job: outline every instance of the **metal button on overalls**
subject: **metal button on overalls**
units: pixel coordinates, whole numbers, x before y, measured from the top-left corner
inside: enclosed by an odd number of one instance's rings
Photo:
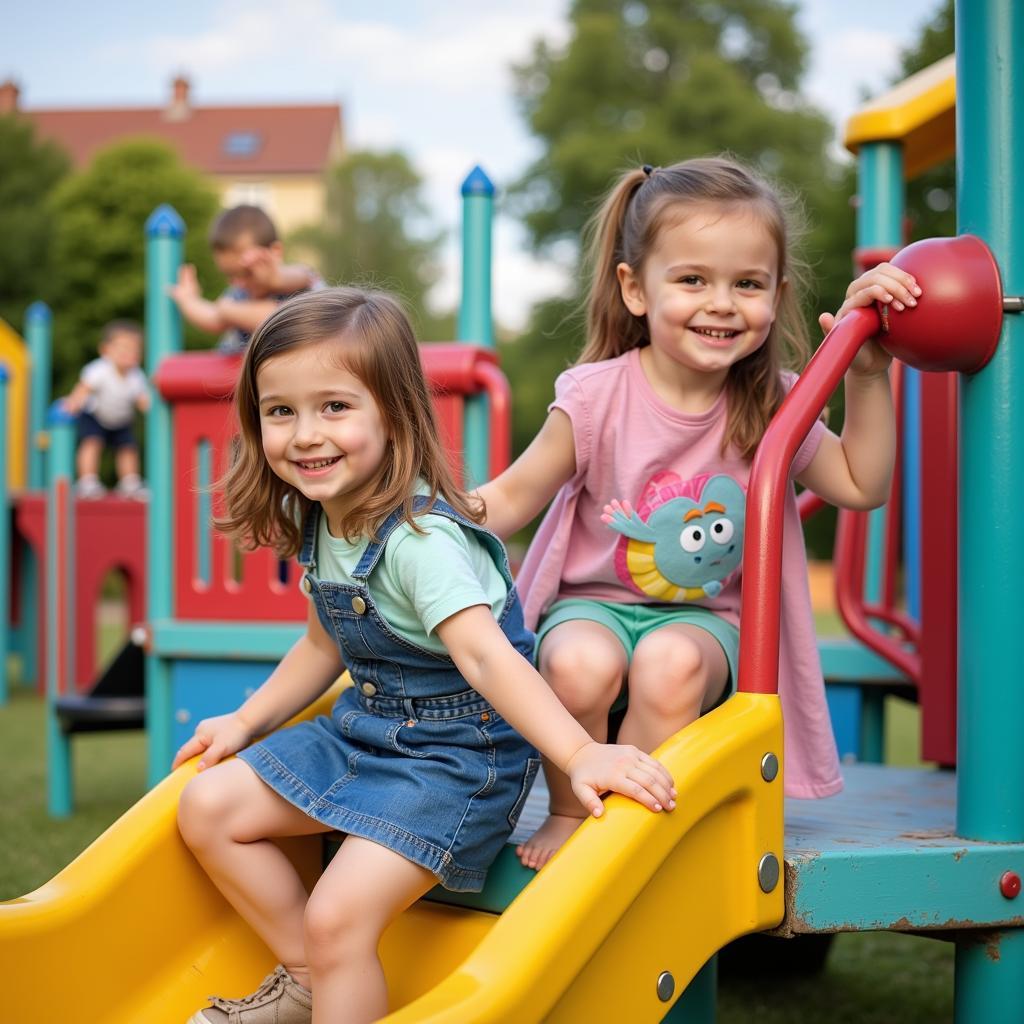
[[[312,583],[309,576],[304,576],[302,582],[302,586],[306,593],[312,593]]]
[[[369,697],[375,695],[377,691],[376,686],[372,683],[367,682],[360,685],[361,690],[363,694]]]
[[[366,604],[364,600],[361,596],[357,595],[352,598],[351,603],[352,609],[359,615],[365,614],[366,609]]]

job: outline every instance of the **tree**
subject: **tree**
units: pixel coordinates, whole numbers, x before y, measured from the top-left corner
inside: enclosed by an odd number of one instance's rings
[[[912,239],[956,234],[955,158],[935,166],[908,183],[906,193],[906,209]],[[935,14],[924,26],[916,43],[902,53],[900,80],[925,68],[954,52],[954,0],[942,0]]]
[[[142,319],[144,310],[144,225],[159,203],[172,204],[187,225],[185,260],[194,263],[207,290],[217,291],[224,283],[214,264],[206,237],[208,225],[220,206],[215,190],[199,173],[185,166],[170,147],[156,140],[138,139],[119,143],[99,152],[86,170],[67,179],[53,196],[52,212],[57,224],[54,242],[55,292],[54,325],[54,367],[58,390],[66,390],[73,382],[83,364],[94,357],[101,327],[112,318]],[[211,338],[194,334],[188,338],[193,345],[210,346]]]
[[[38,141],[32,122],[17,115],[0,116],[0,238],[4,239],[0,253],[0,315],[17,329],[21,329],[26,308],[33,300],[52,297],[51,242],[54,227],[52,211],[47,201],[54,188],[68,171],[67,155],[53,143]]]
[[[313,248],[325,280],[332,284],[348,283],[383,288],[399,295],[406,303],[423,337],[430,336],[433,320],[426,306],[426,294],[440,275],[438,249],[443,236],[428,225],[427,207],[422,197],[422,179],[403,152],[354,152],[330,169],[327,176],[327,209],[323,224],[306,227],[292,235],[292,242]]]
[[[530,62],[516,69],[517,91],[525,118],[545,149],[515,188],[519,209],[538,247],[566,237],[577,238],[596,201],[623,168],[644,162],[656,165],[714,152],[731,152],[800,189],[822,179],[830,127],[826,119],[802,101],[797,90],[805,64],[807,46],[795,27],[793,5],[775,0],[758,3],[739,0],[712,3],[705,0],[576,0],[571,9],[572,39],[563,53],[539,41]]]

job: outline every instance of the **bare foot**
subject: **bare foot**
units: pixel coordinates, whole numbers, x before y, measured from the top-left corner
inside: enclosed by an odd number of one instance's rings
[[[524,866],[538,870],[545,865],[579,826],[585,818],[552,813],[538,829],[523,843],[516,848],[516,852]]]

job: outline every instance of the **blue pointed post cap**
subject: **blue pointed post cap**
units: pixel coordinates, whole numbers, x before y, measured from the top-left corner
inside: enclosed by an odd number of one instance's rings
[[[162,204],[155,209],[146,222],[145,231],[147,237],[165,237],[180,238],[184,236],[186,229],[183,220],[174,208],[168,204]]]
[[[65,424],[69,424],[74,421],[75,416],[68,411],[62,398],[51,403],[48,411],[47,422],[51,425],[55,426]]]
[[[493,197],[496,188],[486,173],[480,166],[476,165],[464,180],[461,187],[461,193],[463,197],[474,195]]]
[[[41,301],[35,301],[26,309],[26,321],[33,322],[49,322],[52,318],[52,314],[50,309],[47,304]]]

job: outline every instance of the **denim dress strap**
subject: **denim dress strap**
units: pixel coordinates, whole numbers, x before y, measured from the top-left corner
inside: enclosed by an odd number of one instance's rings
[[[323,507],[318,503],[314,503],[305,517],[303,525],[303,533],[300,551],[298,558],[298,563],[311,572],[315,570],[315,545],[320,515]]]

